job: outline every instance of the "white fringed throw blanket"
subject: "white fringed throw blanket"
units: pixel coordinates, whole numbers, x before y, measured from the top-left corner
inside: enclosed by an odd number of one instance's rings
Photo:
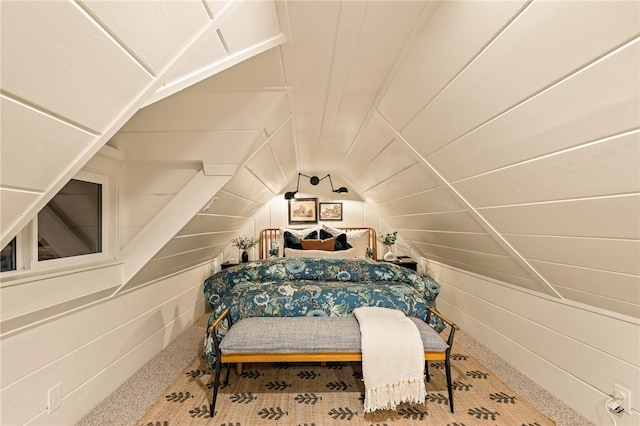
[[[376,410],[395,409],[397,405],[403,402],[418,403],[425,403],[426,391],[424,380],[424,347],[417,326],[399,310],[375,307],[361,307],[353,311],[359,323],[361,334],[362,367],[365,390],[364,411],[371,412]]]

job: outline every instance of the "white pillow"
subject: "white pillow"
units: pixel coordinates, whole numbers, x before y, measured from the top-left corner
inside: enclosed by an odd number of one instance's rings
[[[355,257],[360,258],[366,258],[366,251],[370,244],[370,232],[367,228],[363,230],[353,230],[347,232],[347,242],[352,246],[355,251]]]
[[[345,233],[345,231],[343,230],[331,227],[325,224],[323,224],[322,227],[322,229],[330,234],[335,237],[343,233]]]
[[[355,257],[360,258],[366,258],[366,251],[370,244],[370,231],[367,229],[360,230],[351,230],[346,232],[347,236],[347,243],[352,246],[355,250]],[[322,228],[327,232],[333,235],[334,237],[346,231],[338,229],[323,224]]]
[[[301,239],[308,234],[313,231],[319,231],[319,226],[303,229],[296,229],[280,228],[279,233],[279,250],[278,257],[282,257],[284,252],[284,232],[287,231],[297,236]]]
[[[300,250],[288,248],[285,248],[284,252],[286,258],[308,258],[312,257],[329,258],[355,258],[355,251],[353,248],[345,250],[334,251],[314,250]]]

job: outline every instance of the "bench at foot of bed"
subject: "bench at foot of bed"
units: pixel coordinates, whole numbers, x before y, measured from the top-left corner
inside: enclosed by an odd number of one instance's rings
[[[245,318],[232,325],[228,308],[211,324],[209,335],[216,336],[214,330],[223,320],[227,319],[229,328],[221,342],[214,338],[214,348],[217,354],[216,361],[212,401],[210,407],[211,418],[213,417],[220,380],[222,365],[229,366],[234,363],[241,373],[242,363],[259,362],[341,362],[362,361],[359,324],[354,316],[340,317],[259,317]],[[454,412],[450,365],[450,352],[457,326],[445,318],[435,310],[430,309],[426,319],[410,318],[417,326],[423,343],[426,377],[429,382],[428,361],[444,361],[450,408],[450,412]],[[446,342],[428,323],[431,313],[439,317],[451,328]],[[229,370],[227,370],[225,384],[229,378]]]

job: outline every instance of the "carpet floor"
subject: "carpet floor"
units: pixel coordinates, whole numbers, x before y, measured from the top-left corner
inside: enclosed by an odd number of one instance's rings
[[[245,365],[241,376],[231,371],[229,385],[219,390],[214,419],[210,418],[209,403],[212,393],[212,376],[206,368],[203,357],[196,357],[154,403],[137,425],[189,425],[212,424],[261,426],[278,424],[287,425],[410,425],[420,422],[438,425],[459,425],[466,424],[546,426],[556,424],[532,406],[465,351],[455,345],[451,355],[455,415],[450,412],[443,362],[431,362],[429,369],[431,378],[427,385],[428,395],[424,404],[402,404],[395,410],[385,410],[368,413],[363,413],[364,388],[362,377],[361,363],[328,363],[325,367],[315,363],[294,364],[288,363],[253,363]]]
[[[144,423],[154,411],[156,402],[164,400],[174,391],[166,392],[174,382],[190,379],[187,372],[203,370],[191,364],[201,360],[193,355],[200,353],[204,331],[209,314],[205,314],[183,332],[163,350],[77,423],[78,426],[116,425],[121,426],[138,425],[171,426],[163,421],[150,420]],[[523,375],[461,330],[456,333],[456,351],[468,353],[483,366],[483,370],[505,382],[520,397],[517,401],[527,402],[559,426],[594,426],[591,423]],[[206,386],[199,391],[204,403],[196,405],[210,425],[241,426],[218,414],[213,419],[205,417],[211,391]],[[456,422],[450,425],[498,424],[469,417],[462,410],[460,389],[454,392],[454,403],[456,414],[463,414],[467,422],[463,423],[463,417],[456,417]],[[446,386],[438,388],[438,375],[443,374],[440,370],[430,369],[433,379],[427,386],[427,390],[436,395],[440,393],[446,398]],[[232,390],[239,385],[239,380],[232,371],[230,378],[230,388],[221,391],[220,402],[228,398]],[[429,424],[443,426],[448,423],[439,423],[427,414],[426,420]],[[195,399],[195,392],[194,397],[176,394],[168,399]],[[362,417],[362,405],[359,400],[357,407],[358,416],[352,416],[360,421]],[[289,388],[289,393],[304,394],[303,388]],[[430,413],[431,407],[439,402],[427,401],[425,412]],[[215,411],[224,410],[223,402],[218,403]],[[515,425],[526,424],[524,419],[520,419]],[[246,391],[239,388],[235,393],[241,394]],[[277,405],[264,403],[265,408]],[[451,366],[455,369],[457,361],[453,361]],[[383,426],[384,422],[369,424]],[[248,426],[254,423],[242,423],[242,426]],[[345,407],[344,403],[335,407]],[[310,366],[303,367],[306,372]],[[247,371],[256,371],[250,367]],[[279,397],[276,392],[269,392]],[[260,369],[270,366],[262,365]],[[187,422],[191,421],[190,413]],[[323,369],[318,372],[323,375]]]

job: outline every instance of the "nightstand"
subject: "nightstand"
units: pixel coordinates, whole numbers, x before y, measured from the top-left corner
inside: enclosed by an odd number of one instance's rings
[[[404,267],[405,267],[414,271],[417,271],[417,262],[413,260],[413,259],[409,257],[402,256],[397,259],[398,260],[392,261],[387,261],[383,259],[378,259],[379,262],[385,262],[390,263]]]
[[[225,261],[220,265],[222,270],[226,269],[230,267],[236,266],[240,263],[230,263],[229,261]]]

